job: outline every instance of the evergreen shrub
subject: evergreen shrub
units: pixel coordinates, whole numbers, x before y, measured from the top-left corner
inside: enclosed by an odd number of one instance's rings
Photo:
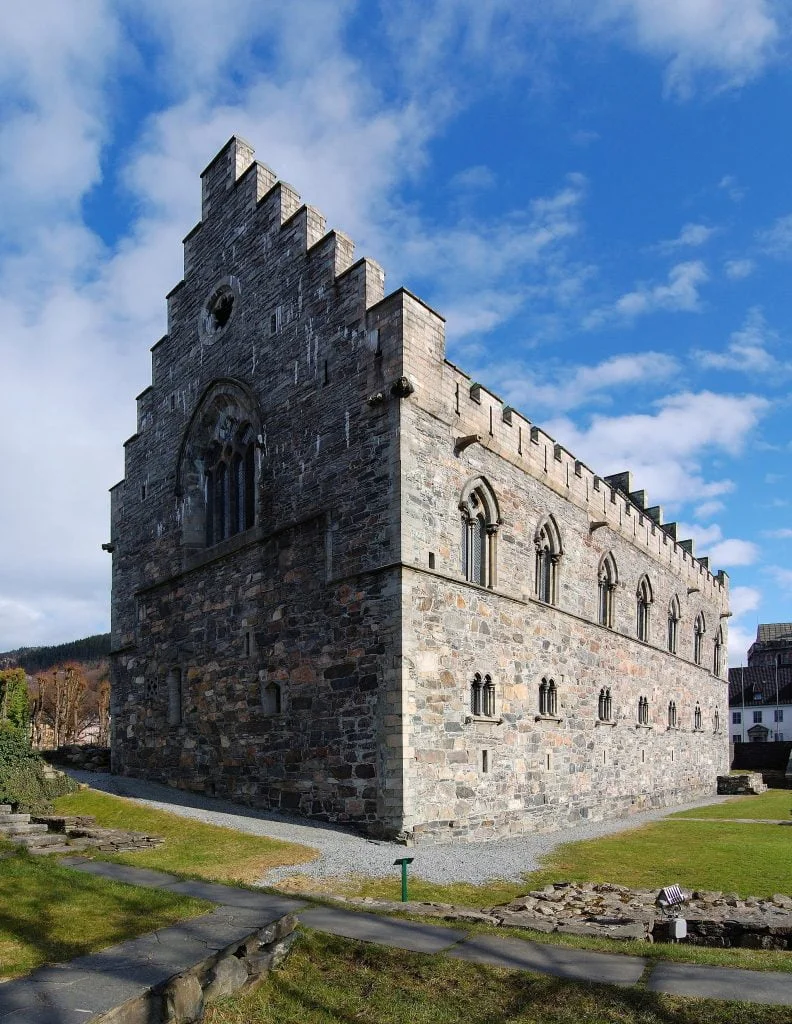
[[[51,799],[77,790],[77,784],[66,775],[51,779],[46,777],[49,768],[40,756],[29,745],[17,730],[5,723],[0,723],[0,803],[11,805],[14,811],[36,813],[46,813],[51,810]]]

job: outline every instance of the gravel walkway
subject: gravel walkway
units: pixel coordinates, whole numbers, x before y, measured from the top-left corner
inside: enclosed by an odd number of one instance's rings
[[[348,830],[288,815],[252,809],[226,801],[189,793],[139,779],[76,770],[70,772],[77,780],[105,792],[137,799],[153,807],[208,823],[229,827],[244,832],[307,845],[319,850],[321,857],[312,863],[274,869],[259,880],[261,884],[274,885],[283,878],[296,875],[326,878],[356,874],[377,877],[394,876],[393,860],[406,854],[414,857],[410,874],[437,883],[466,882],[478,884],[495,879],[519,880],[522,874],[537,869],[541,858],[562,843],[612,834],[660,819],[672,812],[723,802],[725,798],[713,798],[666,809],[635,814],[623,819],[583,824],[550,834],[536,834],[481,843],[453,843],[405,849],[402,845],[367,840]]]

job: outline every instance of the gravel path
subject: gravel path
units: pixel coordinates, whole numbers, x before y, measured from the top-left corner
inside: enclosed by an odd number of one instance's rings
[[[665,809],[635,814],[623,819],[583,824],[550,834],[536,834],[481,843],[453,843],[405,849],[402,845],[367,840],[351,831],[289,815],[252,809],[226,801],[189,793],[139,779],[76,770],[70,772],[76,779],[104,792],[134,798],[156,808],[208,823],[229,827],[244,832],[307,845],[319,850],[321,857],[312,863],[273,869],[260,880],[260,884],[274,885],[284,877],[303,875],[319,878],[357,874],[375,877],[394,876],[393,860],[406,854],[414,857],[410,874],[436,883],[467,882],[478,884],[494,879],[519,880],[522,874],[537,869],[541,858],[562,843],[612,834],[663,818],[667,813],[723,802],[725,798],[713,798]]]

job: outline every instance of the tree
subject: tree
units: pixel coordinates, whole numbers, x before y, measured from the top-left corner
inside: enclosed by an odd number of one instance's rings
[[[36,678],[36,691],[33,710],[33,741],[38,746],[49,742],[55,747],[74,742],[95,717],[95,711],[91,711],[90,702],[86,699],[87,689],[83,666],[73,662],[69,662],[46,673],[40,673]]]
[[[28,725],[30,717],[29,697],[27,681],[25,671],[19,667],[0,671],[0,722],[6,722],[21,736],[27,737]]]

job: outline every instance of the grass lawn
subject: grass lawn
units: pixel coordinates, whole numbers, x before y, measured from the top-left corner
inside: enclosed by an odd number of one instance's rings
[[[13,852],[6,846],[0,851],[0,978],[6,979],[24,974],[45,963],[66,961],[72,958],[209,911],[212,904],[159,890],[139,888],[86,875],[60,867],[49,858]]]
[[[272,973],[256,993],[227,1001],[208,1010],[205,1024],[415,1024],[666,1024],[757,1024],[790,1024],[790,1008],[682,999],[654,994],[637,987],[623,988],[571,983],[554,978],[463,963],[440,956],[421,955],[309,932],[302,937],[281,969]]]
[[[710,818],[739,818],[754,819],[759,818],[780,820],[792,823],[792,789],[770,789],[763,794],[731,798],[724,802],[677,813],[671,816],[677,818],[693,817]]]
[[[158,810],[132,800],[87,789],[57,799],[54,803],[59,814],[93,815],[99,825],[153,833],[165,838],[164,845],[156,848],[115,855],[89,852],[85,855],[115,862],[150,868],[185,876],[220,882],[253,883],[270,869],[278,866],[304,863],[318,856],[312,848],[242,833]]]

